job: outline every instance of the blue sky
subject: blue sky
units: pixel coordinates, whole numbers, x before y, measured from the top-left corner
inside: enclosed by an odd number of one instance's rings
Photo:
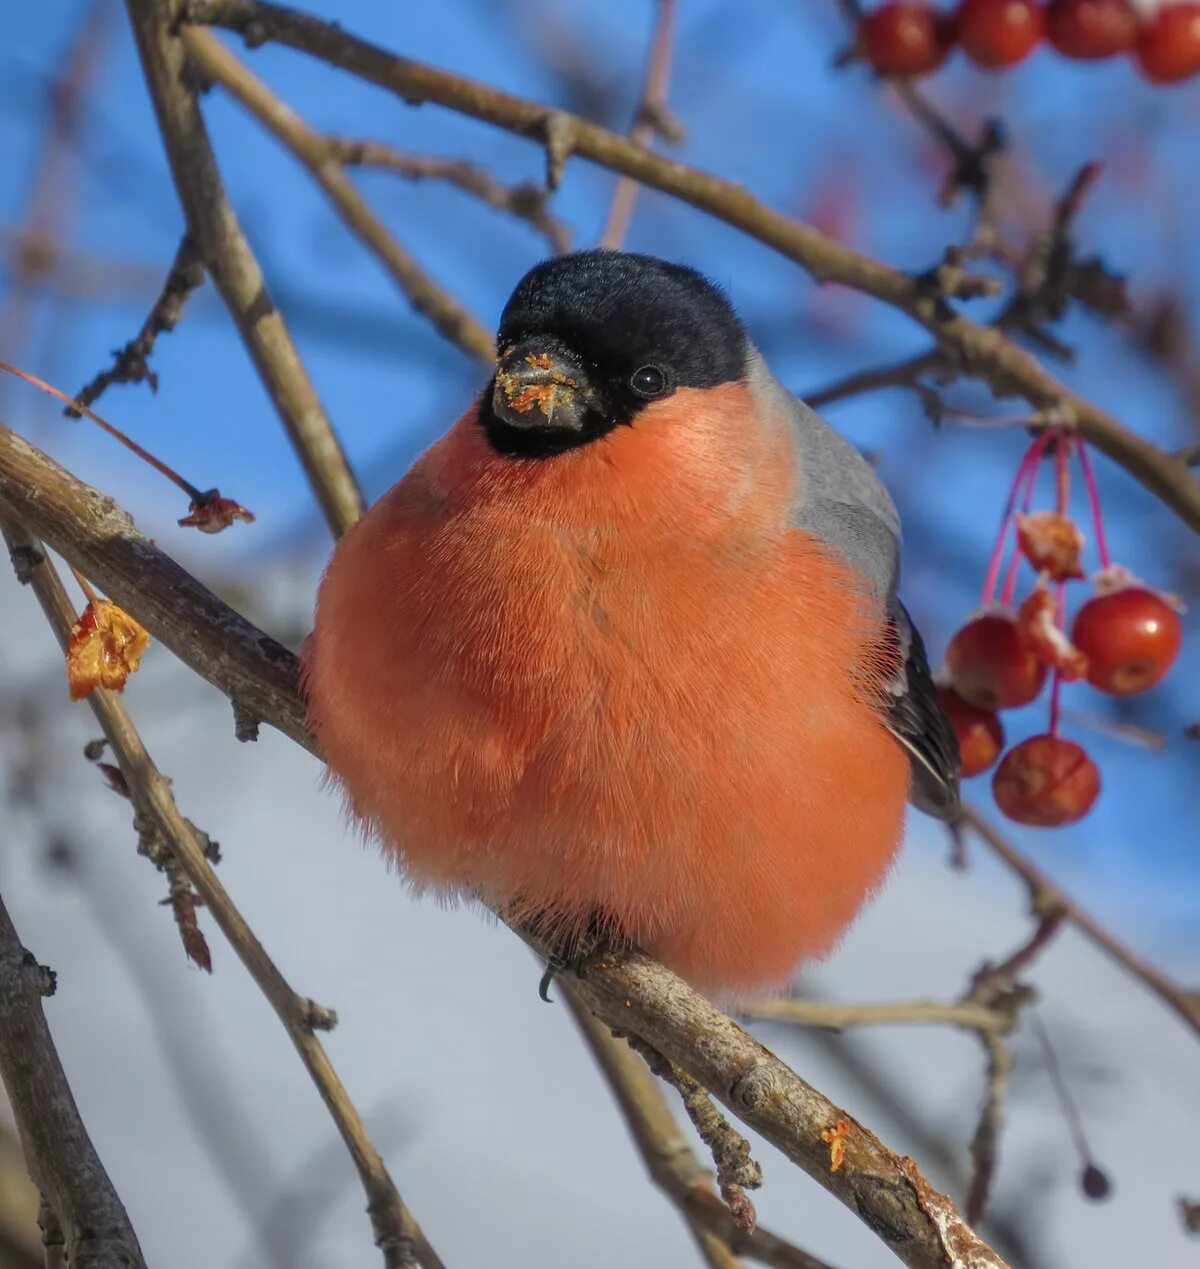
[[[905,269],[927,268],[966,223],[966,210],[933,207],[942,162],[862,69],[830,69],[842,36],[832,2],[770,0],[734,21],[728,3],[684,2],[671,102],[688,131],[683,158],[743,182],[767,202],[803,216],[825,215],[832,196],[847,240]],[[368,491],[377,496],[468,402],[481,373],[415,316],[371,257],[344,231],[299,166],[234,105],[213,92],[204,103],[228,188],[329,412]],[[223,311],[207,290],[154,356],[162,387],[112,390],[100,408],[203,488],[214,483],[258,512],[258,524],[203,541],[175,528],[171,492],[90,428],[63,420],[25,388],[0,385],[2,416],[132,508],[145,528],[200,570],[265,569],[289,546],[307,551],[315,571],[328,543],[284,436]],[[1043,206],[1088,158],[1106,157],[1109,167],[1078,221],[1080,242],[1132,277],[1137,300],[1168,289],[1199,319],[1200,243],[1189,230],[1197,213],[1199,83],[1169,92],[1144,86],[1129,65],[1069,66],[1043,50],[1015,73],[988,77],[956,60],[930,84],[933,96],[965,125],[993,112],[1007,120],[1023,186]],[[66,185],[68,243],[91,263],[117,266],[124,294],[56,295],[42,302],[18,359],[68,390],[79,387],[136,328],[177,245],[181,222],[121,10],[112,4],[103,60]],[[1176,937],[1200,914],[1200,840],[1194,831],[1193,780],[1200,749],[1179,738],[1180,723],[1200,717],[1195,618],[1182,661],[1166,686],[1122,715],[1170,733],[1168,752],[1154,756],[1099,735],[1089,738],[1107,788],[1095,814],[1076,830],[1015,835],[1050,868],[1101,902],[1148,888],[1160,904],[1156,938]],[[829,418],[879,457],[908,525],[906,592],[936,654],[976,601],[1003,493],[1022,449],[1021,433],[951,430],[936,436],[907,395],[888,391],[835,408]],[[308,6],[393,48],[536,99],[572,104],[546,56],[581,56],[604,122],[625,128],[638,92],[651,6],[630,0],[599,6],[532,0],[411,5],[332,1]],[[690,261],[727,286],[783,381],[798,390],[924,348],[925,336],[907,320],[861,297],[818,291],[801,270],[728,228],[650,192],[639,201],[629,246]],[[543,160],[535,146],[430,106],[415,110],[294,54],[269,48],[245,56],[315,127],[390,141],[403,148],[474,159],[505,180],[538,178]],[[516,279],[544,250],[537,235],[451,191],[370,174],[360,183],[400,239],[489,325]],[[20,215],[40,130],[42,95],[87,6],[57,0],[8,13],[0,69],[0,221],[9,229]],[[1081,356],[1062,376],[1137,429],[1169,448],[1197,440],[1183,397],[1118,334],[1076,314],[1063,328]],[[1200,600],[1195,539],[1126,475],[1098,459],[1114,554],[1151,581]],[[575,161],[554,204],[582,246],[594,241],[602,224],[613,177]],[[1067,692],[1067,707],[1116,718],[1112,703],[1081,687]],[[1042,704],[1011,720],[1013,736],[1040,729]]]

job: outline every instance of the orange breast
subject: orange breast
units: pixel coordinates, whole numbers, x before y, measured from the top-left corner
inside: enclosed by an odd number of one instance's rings
[[[312,723],[355,812],[371,824],[417,886],[474,894],[523,916],[540,912],[570,932],[599,910],[655,955],[702,987],[750,988],[784,981],[799,960],[826,953],[886,873],[901,836],[908,765],[870,701],[880,668],[878,620],[841,564],[786,523],[794,467],[784,430],[727,426],[750,410],[742,388],[731,386],[702,394],[681,392],[603,440],[546,462],[514,462],[493,456],[469,414],[342,540],[322,584],[307,670]]]

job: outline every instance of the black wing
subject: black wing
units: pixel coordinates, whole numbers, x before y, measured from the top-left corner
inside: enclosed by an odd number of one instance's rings
[[[899,666],[890,686],[891,691],[887,706],[887,727],[908,753],[912,771],[910,799],[919,809],[936,818],[953,823],[960,814],[959,777],[961,762],[957,737],[939,705],[923,642],[902,604],[896,598],[892,605],[892,624],[901,656]]]

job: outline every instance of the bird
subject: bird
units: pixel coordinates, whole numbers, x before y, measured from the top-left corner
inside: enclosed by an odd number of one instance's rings
[[[639,946],[702,991],[733,998],[786,986],[800,964],[826,957],[888,875],[902,840],[908,802],[947,822],[959,816],[957,739],[941,710],[921,637],[898,597],[900,520],[891,497],[863,455],[773,377],[724,290],[691,267],[636,253],[591,249],[540,261],[518,282],[499,319],[494,375],[465,412],[337,543],[321,580],[301,678],[311,727],[350,814],[380,841],[416,893],[479,902],[543,935],[555,969],[595,946]]]

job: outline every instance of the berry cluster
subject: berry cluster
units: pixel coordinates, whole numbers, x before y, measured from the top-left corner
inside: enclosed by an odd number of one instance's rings
[[[1108,695],[1126,696],[1145,691],[1161,681],[1178,655],[1182,633],[1178,600],[1140,584],[1127,569],[1110,561],[1097,490],[1086,447],[1075,435],[1059,429],[1045,429],[1035,437],[1020,464],[1011,487],[984,588],[982,609],[950,640],[938,698],[960,741],[964,778],[991,769],[1005,748],[1005,733],[997,711],[1030,705],[1052,680],[1048,730],[1010,748],[994,771],[993,792],[998,806],[1009,818],[1024,824],[1050,827],[1075,822],[1088,812],[1101,790],[1098,769],[1082,746],[1059,735],[1061,684],[1081,678]],[[1067,583],[1085,579],[1082,563],[1084,535],[1069,515],[1071,456],[1077,455],[1091,510],[1100,569],[1092,579],[1094,594],[1079,607],[1068,637],[1066,622]],[[1038,472],[1044,460],[1054,463],[1055,495],[1053,510],[1032,511]],[[1035,586],[1019,605],[1013,602],[1022,558],[1038,573]],[[1001,579],[1010,536],[1015,542],[1002,586]]]
[[[991,69],[1007,68],[1025,59],[1043,39],[1065,58],[1096,61],[1124,53],[1132,54],[1145,78],[1156,84],[1177,83],[1200,73],[1200,3],[1195,0],[1165,0],[1153,14],[1143,18],[1130,0],[961,0],[955,13],[939,11],[923,0],[889,0],[859,19],[855,51],[882,75],[913,76],[934,72],[958,44],[977,65]]]

